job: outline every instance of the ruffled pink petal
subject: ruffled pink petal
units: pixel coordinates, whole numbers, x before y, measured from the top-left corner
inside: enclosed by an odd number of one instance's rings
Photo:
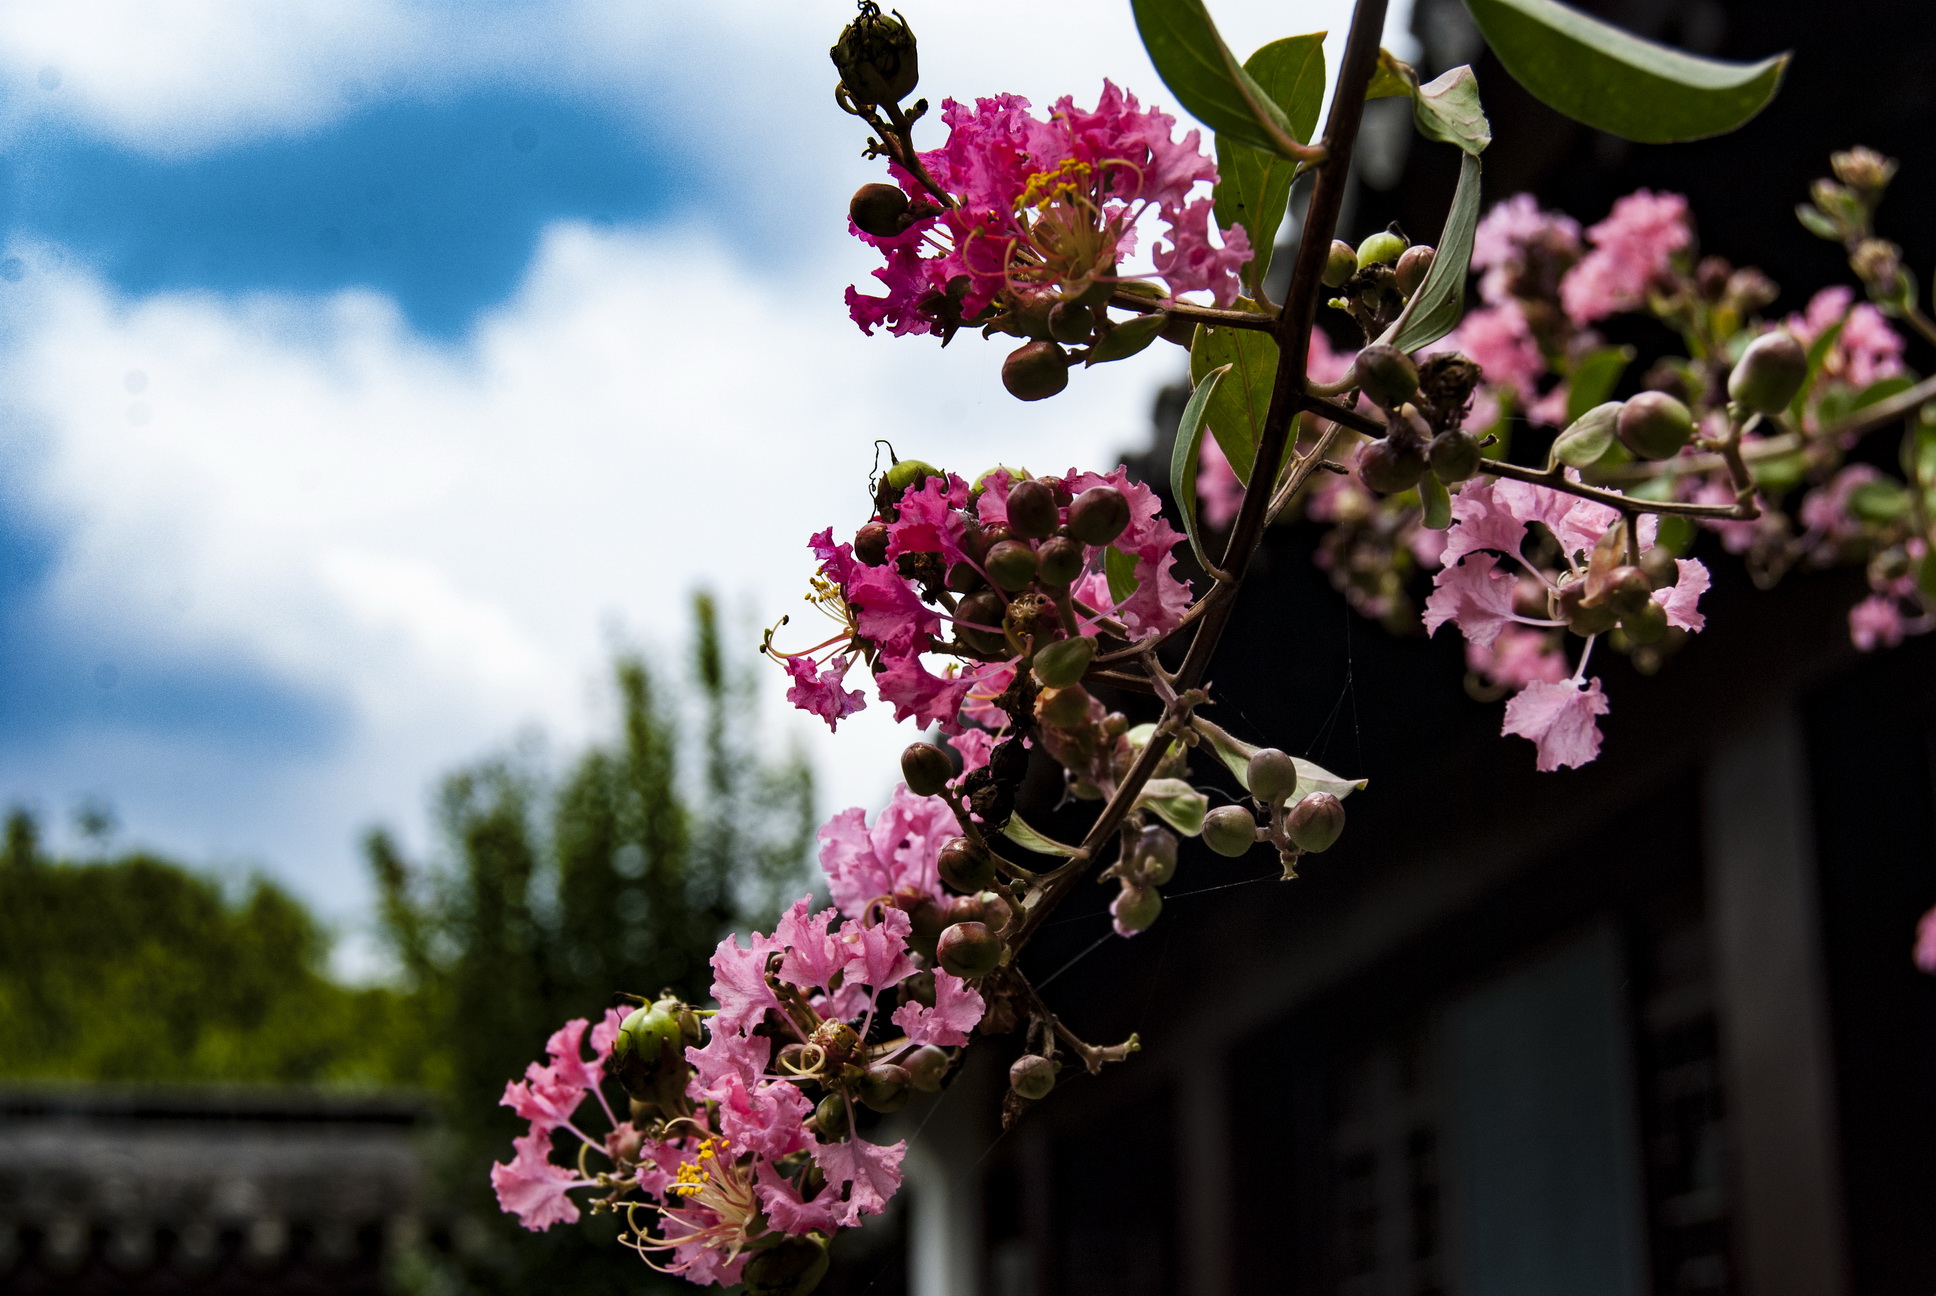
[[[1491,645],[1505,627],[1513,623],[1513,606],[1517,582],[1511,574],[1497,569],[1497,561],[1491,553],[1470,554],[1461,564],[1442,568],[1434,577],[1434,593],[1427,599],[1422,620],[1429,636],[1448,621],[1455,623],[1468,640],[1483,647]]]
[[[944,970],[935,971],[935,1004],[932,1009],[913,1001],[902,1004],[895,1012],[892,1019],[914,1044],[953,1047],[966,1044],[972,1031],[982,1018],[985,1008],[984,998],[963,980]]]
[[[1575,679],[1559,683],[1531,682],[1506,704],[1502,735],[1518,735],[1536,742],[1538,770],[1548,772],[1567,766],[1577,767],[1596,759],[1602,742],[1596,717],[1606,714],[1610,705],[1601,690],[1600,681],[1595,677],[1584,690]]]

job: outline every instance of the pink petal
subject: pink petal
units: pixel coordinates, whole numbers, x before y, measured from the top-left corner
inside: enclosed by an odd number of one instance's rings
[[[1709,572],[1699,560],[1679,559],[1677,563],[1678,580],[1674,585],[1653,592],[1653,600],[1665,609],[1669,625],[1697,633],[1704,628],[1705,617],[1698,609],[1698,601],[1710,585]]]
[[[1550,772],[1567,765],[1576,767],[1596,759],[1602,741],[1595,717],[1608,713],[1609,706],[1597,677],[1584,690],[1572,679],[1556,684],[1533,681],[1507,703],[1501,734],[1523,736],[1536,742],[1538,770]]]
[[[839,1211],[838,1222],[846,1228],[857,1225],[863,1215],[879,1213],[901,1185],[900,1165],[906,1150],[906,1141],[884,1146],[870,1143],[857,1137],[851,1137],[845,1141],[813,1144],[812,1156],[828,1180],[827,1192],[838,1194],[847,1188],[847,1199]]]
[[[931,1009],[913,1001],[900,1005],[891,1019],[905,1031],[912,1043],[951,1047],[964,1045],[985,1011],[984,999],[963,980],[944,970],[935,970],[935,1006]]]
[[[1489,646],[1506,626],[1513,624],[1513,607],[1517,581],[1511,574],[1497,569],[1498,561],[1491,553],[1470,554],[1460,565],[1444,567],[1434,577],[1434,591],[1425,604],[1423,622],[1429,636],[1449,620],[1455,623],[1468,640],[1481,646]]]
[[[491,1171],[491,1181],[502,1210],[516,1215],[527,1230],[544,1232],[556,1223],[573,1224],[579,1219],[579,1211],[567,1194],[569,1188],[580,1182],[576,1172],[549,1162],[549,1134],[535,1130],[514,1141],[515,1155],[512,1162],[494,1164]]]

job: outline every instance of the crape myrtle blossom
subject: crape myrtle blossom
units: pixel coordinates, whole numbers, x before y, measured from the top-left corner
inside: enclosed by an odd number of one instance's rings
[[[909,949],[910,919],[892,904],[871,910],[868,920],[844,919],[801,898],[781,917],[772,934],[722,940],[712,959],[716,1010],[704,1016],[670,999],[625,1015],[614,1009],[589,1033],[590,1057],[584,1052],[588,1021],[577,1018],[552,1035],[546,1064],[533,1063],[502,1100],[531,1123],[509,1162],[493,1166],[492,1179],[501,1207],[536,1232],[580,1218],[575,1191],[620,1214],[628,1229],[621,1238],[657,1268],[700,1284],[740,1282],[757,1256],[787,1247],[823,1250],[828,1237],[881,1211],[900,1185],[905,1143],[876,1144],[858,1134],[848,1107],[833,1121],[816,1117],[816,1093],[859,1100],[861,1082],[906,1089],[915,1071],[936,1084],[949,1059],[940,1049],[963,1044],[984,1013],[981,995],[942,969],[933,972],[932,1004],[904,997],[892,1011],[881,998],[922,969]],[[610,1078],[629,1091],[628,1120],[619,1120],[605,1088]],[[594,1138],[584,1112],[590,1098],[608,1133]],[[553,1137],[568,1133],[579,1150],[559,1156]]]
[[[1079,109],[1069,95],[1055,102],[1046,120],[1031,115],[1028,99],[1006,94],[977,99],[972,106],[948,99],[941,112],[950,135],[940,148],[919,154],[921,164],[953,204],[915,220],[901,233],[882,238],[850,225],[855,236],[881,250],[887,263],[872,273],[888,291],[881,297],[849,288],[846,299],[853,319],[868,334],[881,325],[898,335],[948,331],[951,324],[977,321],[992,305],[1010,306],[1046,297],[1076,299],[1094,288],[1106,291],[1129,278],[1118,269],[1155,225],[1150,261],[1170,296],[1206,290],[1218,305],[1229,305],[1238,293],[1238,271],[1250,258],[1250,242],[1241,226],[1224,232],[1220,245],[1212,241],[1209,187],[1216,181],[1216,165],[1201,152],[1198,131],[1173,140],[1174,119],[1106,81],[1095,109]],[[913,204],[934,205],[935,196],[899,165],[890,167],[893,178]]]
[[[1783,326],[1806,346],[1839,323],[1841,329],[1822,359],[1822,374],[1830,381],[1838,380],[1858,389],[1901,373],[1904,342],[1875,306],[1867,302],[1855,302],[1854,290],[1845,285],[1834,285],[1816,292],[1803,312],[1790,315]]]
[[[1674,257],[1694,242],[1684,196],[1641,189],[1616,201],[1608,217],[1585,231],[1592,248],[1565,276],[1558,291],[1566,314],[1576,325],[1590,323],[1619,312],[1634,310],[1646,304],[1648,292],[1669,275]]]

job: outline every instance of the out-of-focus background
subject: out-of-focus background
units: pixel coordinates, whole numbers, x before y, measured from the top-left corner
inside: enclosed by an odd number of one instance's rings
[[[597,1011],[613,990],[705,992],[705,952],[809,881],[811,830],[836,808],[884,800],[904,733],[876,705],[834,736],[779,704],[779,674],[755,654],[761,627],[804,607],[807,534],[861,520],[874,439],[958,469],[1165,461],[1181,352],[1085,372],[1056,400],[1022,406],[999,388],[1000,343],[861,337],[840,302],[872,262],[844,228],[845,197],[873,177],[824,58],[846,4],[94,2],[10,6],[0,30],[0,801],[12,806],[0,859],[0,1291],[622,1291],[653,1279],[599,1227],[529,1237],[494,1212],[483,1172],[516,1127],[492,1104],[559,1020]],[[1840,624],[1849,588],[1824,575],[1758,596],[1716,555],[1715,627],[1656,681],[1608,667],[1619,710],[1592,771],[1544,777],[1461,687],[1459,649],[1353,622],[1291,527],[1276,535],[1218,675],[1247,702],[1247,733],[1371,777],[1344,844],[1286,889],[1204,856],[1199,890],[1143,940],[1109,943],[1080,904],[1030,955],[1085,1031],[1142,1031],[1149,1051],[1101,1082],[1073,1079],[1007,1138],[991,1127],[998,1048],[932,1109],[910,1109],[910,1184],[895,1212],[843,1244],[829,1292],[1071,1296],[1076,1293],[1925,1293],[1936,1285],[1936,995],[1908,964],[1909,929],[1936,898],[1929,641],[1855,663]],[[1865,142],[1905,160],[1881,226],[1929,271],[1936,37],[1910,3],[1594,5],[1631,29],[1722,57],[1798,54],[1778,103],[1735,138],[1672,149],[1632,147],[1560,121],[1511,85],[1452,0],[1393,5],[1386,43],[1427,73],[1473,61],[1499,141],[1486,155],[1488,201],[1528,189],[1588,222],[1638,184],[1688,193],[1705,249],[1769,270],[1791,310],[1845,270],[1788,215],[1832,149]],[[1094,95],[1105,75],[1167,106],[1121,2],[912,3],[927,97]],[[1429,240],[1449,198],[1455,155],[1416,141],[1383,104],[1370,121],[1346,224],[1351,238],[1395,220]],[[1215,10],[1233,48],[1345,22],[1346,5],[1225,0]]]

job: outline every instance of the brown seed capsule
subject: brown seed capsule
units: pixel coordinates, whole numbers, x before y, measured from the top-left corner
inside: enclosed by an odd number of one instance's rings
[[[918,48],[912,29],[897,15],[883,15],[875,3],[862,4],[860,15],[843,29],[830,54],[846,93],[858,106],[869,107],[898,103],[915,89],[918,82]]]
[[[955,562],[950,565],[946,574],[945,583],[948,589],[957,593],[971,593],[986,587],[986,582],[976,568],[965,562]]]
[[[1003,384],[1010,394],[1023,401],[1037,401],[1057,395],[1068,386],[1069,362],[1067,356],[1055,343],[1048,341],[1035,341],[1024,344],[1011,353],[1004,362],[1002,372]]]
[[[1204,819],[1202,830],[1203,841],[1216,853],[1229,857],[1239,857],[1248,852],[1256,842],[1256,822],[1250,810],[1241,805],[1228,805],[1211,810]]]
[[[1591,606],[1585,605],[1586,587],[1584,581],[1575,581],[1561,588],[1558,599],[1560,614],[1572,632],[1583,637],[1606,633],[1617,623],[1617,615],[1604,601]]]
[[[883,239],[894,238],[904,232],[903,217],[909,209],[909,198],[898,186],[882,183],[870,183],[861,187],[850,200],[850,219],[864,234]]]
[[[1373,343],[1362,349],[1353,360],[1353,376],[1364,396],[1383,408],[1394,409],[1412,399],[1419,387],[1419,376],[1417,367],[1410,357],[1395,347],[1380,343]]]
[[[1020,590],[1034,579],[1037,569],[1037,560],[1034,550],[1023,540],[1004,540],[990,548],[984,564],[990,578],[998,585],[1011,592]]]
[[[867,566],[878,567],[886,563],[890,537],[886,525],[879,522],[869,522],[861,527],[855,537],[853,550],[855,558]]]
[[[1657,590],[1675,585],[1679,578],[1678,563],[1672,552],[1662,546],[1653,546],[1641,554],[1639,566],[1646,575],[1651,588]]]
[[[1379,494],[1395,494],[1416,486],[1429,466],[1425,448],[1416,444],[1396,445],[1390,437],[1367,444],[1360,453],[1358,464],[1359,478],[1367,488]]]
[[[964,836],[955,836],[943,845],[938,855],[937,868],[942,881],[955,890],[970,895],[977,893],[989,886],[996,878],[996,865],[988,851]]]
[[[912,1096],[913,1089],[910,1075],[902,1066],[890,1063],[879,1063],[867,1068],[856,1085],[856,1095],[862,1104],[877,1112],[890,1113],[904,1107]]]
[[[1110,486],[1096,486],[1082,492],[1069,507],[1068,524],[1072,537],[1087,545],[1100,546],[1109,544],[1121,535],[1130,521],[1130,508],[1127,500],[1119,490]]]
[[[1006,508],[1008,524],[1015,535],[1027,539],[1043,539],[1049,537],[1061,522],[1053,490],[1041,481],[1034,479],[1025,479],[1012,484],[1009,491]]]
[[[1295,789],[1298,779],[1298,773],[1294,759],[1279,749],[1265,748],[1254,754],[1249,763],[1246,774],[1249,790],[1252,796],[1265,805],[1274,805],[1290,796]]]
[[[1396,285],[1401,295],[1408,298],[1412,296],[1423,282],[1436,257],[1435,249],[1429,245],[1418,244],[1410,247],[1399,257],[1395,267]]]
[[[911,1002],[932,1008],[935,1004],[935,990],[934,975],[932,971],[924,971],[911,974],[896,987],[898,999],[903,1004]]]
[[[1050,308],[1047,321],[1050,334],[1056,341],[1069,344],[1080,344],[1088,341],[1093,332],[1094,320],[1090,307],[1063,300]]]
[[[1053,1090],[1056,1078],[1056,1066],[1050,1059],[1039,1055],[1030,1054],[1018,1058],[1011,1066],[1009,1075],[1010,1085],[1021,1097],[1031,1100],[1040,1100]]]
[[[967,979],[985,976],[999,966],[1003,950],[1002,941],[982,921],[956,922],[944,930],[938,942],[937,957],[940,967],[953,975]]]
[[[1286,831],[1291,840],[1299,849],[1312,853],[1320,853],[1330,848],[1341,835],[1345,825],[1345,811],[1339,799],[1330,793],[1314,792],[1301,799],[1286,815]]]
[[[907,746],[901,755],[901,766],[907,789],[916,796],[929,797],[940,795],[955,772],[949,756],[936,745],[917,741]]]
[[[1664,392],[1644,391],[1627,400],[1621,409],[1616,426],[1617,436],[1638,457],[1653,460],[1667,459],[1677,454],[1694,435],[1693,417],[1685,404]]]

